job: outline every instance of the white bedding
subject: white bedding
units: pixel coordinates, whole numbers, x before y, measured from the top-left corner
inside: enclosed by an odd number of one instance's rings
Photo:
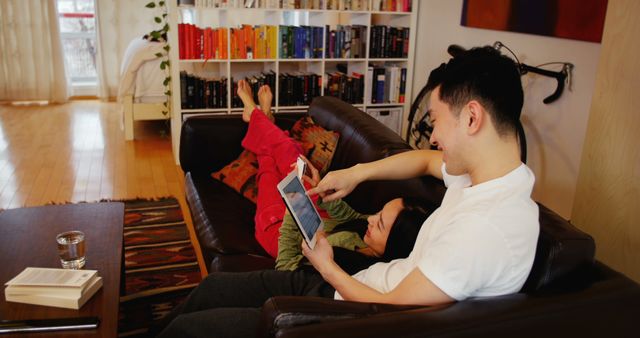
[[[163,82],[165,78],[165,72],[159,67],[162,60],[155,55],[162,52],[164,43],[158,42],[151,42],[141,38],[136,38],[130,43],[125,52],[120,73],[121,76],[119,85],[118,96],[118,102],[122,102],[123,98],[128,95],[133,95],[135,103],[159,103],[165,101],[164,88]]]

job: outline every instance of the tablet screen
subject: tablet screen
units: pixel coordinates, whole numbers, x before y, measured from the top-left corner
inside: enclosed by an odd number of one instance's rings
[[[295,214],[300,222],[300,226],[303,228],[306,235],[309,239],[313,238],[317,230],[321,223],[321,221],[310,198],[306,195],[305,190],[300,181],[296,176],[282,189],[292,209],[291,212]]]

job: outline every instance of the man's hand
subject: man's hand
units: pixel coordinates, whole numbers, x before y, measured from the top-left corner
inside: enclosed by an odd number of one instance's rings
[[[319,194],[324,194],[323,201],[328,202],[342,198],[352,192],[358,184],[362,181],[360,173],[356,166],[354,166],[349,168],[330,172],[318,183],[316,187],[308,191],[308,195]]]
[[[319,231],[316,236],[317,236],[316,243],[314,249],[311,249],[303,239],[302,244],[302,251],[304,255],[319,273],[320,272],[323,276],[328,273],[335,264],[333,258],[333,251],[331,246],[326,238],[324,231]]]

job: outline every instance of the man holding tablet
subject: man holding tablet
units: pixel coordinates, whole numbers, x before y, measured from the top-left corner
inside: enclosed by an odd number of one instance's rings
[[[534,181],[533,173],[520,160],[516,129],[522,107],[523,95],[519,72],[514,62],[490,47],[470,49],[432,71],[428,83],[432,90],[430,101],[430,117],[435,129],[430,140],[440,151],[423,150],[409,151],[381,160],[330,173],[308,194],[319,193],[326,201],[343,197],[365,180],[401,179],[428,174],[443,179],[448,188],[441,205],[423,224],[410,257],[385,263],[378,263],[352,276],[345,273],[333,261],[333,253],[322,232],[318,233],[313,250],[303,241],[303,252],[321,275],[304,272],[265,271],[233,274],[213,274],[206,278],[174,315],[178,315],[160,336],[215,336],[238,337],[255,335],[261,306],[268,298],[281,295],[318,296],[366,302],[431,305],[461,300],[471,297],[488,297],[518,292],[524,283],[533,263],[539,228],[537,206],[530,197]]]

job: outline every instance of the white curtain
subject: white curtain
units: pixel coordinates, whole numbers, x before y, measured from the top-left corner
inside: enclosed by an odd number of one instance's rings
[[[64,58],[56,6],[56,0],[0,0],[0,100],[5,101],[38,100],[47,100],[51,102],[66,102],[70,92],[70,84],[65,72]]]
[[[117,96],[121,65],[126,48],[133,39],[137,39],[152,31],[161,28],[154,21],[154,17],[163,14],[159,9],[149,9],[145,7],[149,0],[96,0],[97,62],[97,69],[99,81],[99,98],[106,100]]]

